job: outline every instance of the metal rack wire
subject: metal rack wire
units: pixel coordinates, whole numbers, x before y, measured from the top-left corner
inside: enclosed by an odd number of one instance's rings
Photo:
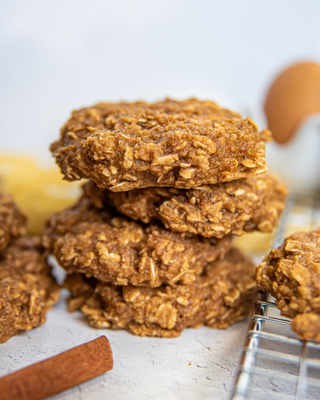
[[[302,341],[290,328],[290,319],[281,316],[273,298],[268,293],[260,292],[251,316],[238,370],[236,382],[231,399],[236,400],[252,399],[256,400],[263,399],[279,399],[283,400],[296,399],[320,399],[320,344],[312,341]],[[320,225],[320,200],[313,194],[303,196],[295,195],[290,196],[279,227],[274,239],[272,247],[278,247],[289,234],[301,230],[313,229]]]

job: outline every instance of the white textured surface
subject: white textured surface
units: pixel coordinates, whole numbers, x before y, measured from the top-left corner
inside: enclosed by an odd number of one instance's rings
[[[10,339],[4,344],[0,345],[0,374],[3,375],[51,356],[102,335],[106,335],[110,341],[114,357],[114,370],[81,385],[53,397],[50,399],[79,400],[100,400],[109,398],[124,399],[191,399],[229,399],[232,390],[238,362],[247,327],[248,319],[236,324],[226,330],[217,330],[206,328],[185,330],[179,338],[171,339],[144,338],[136,337],[124,331],[115,331],[91,328],[79,311],[69,315],[66,309],[66,302],[62,299],[48,315],[47,321],[43,326]]]

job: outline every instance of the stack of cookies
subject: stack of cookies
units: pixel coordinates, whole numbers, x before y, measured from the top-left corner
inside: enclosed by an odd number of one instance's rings
[[[27,331],[45,322],[46,313],[59,299],[59,288],[51,274],[51,270],[46,261],[46,256],[40,246],[39,238],[35,238],[25,235],[26,227],[26,217],[21,213],[9,194],[0,191],[0,343],[4,342],[12,336],[23,331]]]
[[[76,111],[62,129],[60,140],[52,144],[51,149],[66,180],[71,181],[87,178],[82,195],[77,204],[52,216],[43,232],[42,243],[52,253],[67,272],[66,286],[70,289],[69,310],[81,309],[94,327],[125,328],[137,335],[176,337],[185,328],[205,325],[224,329],[249,313],[256,293],[254,266],[252,261],[231,246],[232,236],[254,231],[270,232],[275,227],[283,209],[286,189],[275,177],[266,173],[265,142],[272,138],[268,129],[259,133],[255,123],[212,102],[193,99],[182,101],[167,100],[149,105],[143,102],[114,104],[102,103]]]

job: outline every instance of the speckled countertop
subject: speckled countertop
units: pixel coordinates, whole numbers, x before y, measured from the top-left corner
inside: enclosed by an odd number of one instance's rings
[[[247,319],[232,326],[226,330],[217,330],[206,328],[185,330],[179,338],[167,339],[136,337],[124,331],[113,331],[105,329],[95,329],[90,327],[80,312],[68,313],[65,300],[66,294],[63,290],[61,300],[47,316],[47,321],[43,326],[10,339],[4,344],[0,345],[0,375],[5,374],[46,358],[102,335],[106,335],[110,341],[114,357],[114,370],[51,398],[52,399],[79,400],[115,398],[119,400],[124,399],[193,399],[229,399],[237,371],[237,366],[245,336],[248,323]]]

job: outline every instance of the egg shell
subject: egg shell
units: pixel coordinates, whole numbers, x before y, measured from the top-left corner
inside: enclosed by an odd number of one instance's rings
[[[264,106],[268,122],[269,127],[273,133],[274,139],[279,143],[285,143],[290,140],[300,122],[309,115],[315,113],[320,112],[320,65],[313,62],[303,62],[291,66],[283,71],[273,82],[267,94]]]

